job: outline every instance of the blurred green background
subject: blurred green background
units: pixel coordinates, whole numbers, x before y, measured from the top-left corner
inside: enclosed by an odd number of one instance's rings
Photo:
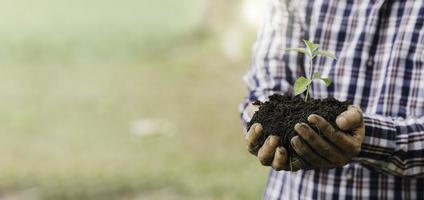
[[[0,0],[0,100],[0,199],[205,199],[260,199],[265,185],[267,169],[259,166],[258,162],[246,152],[237,108],[245,93],[242,77],[249,64],[251,46],[254,40],[261,1],[251,0],[226,1],[222,0],[122,0],[118,1],[82,0]]]

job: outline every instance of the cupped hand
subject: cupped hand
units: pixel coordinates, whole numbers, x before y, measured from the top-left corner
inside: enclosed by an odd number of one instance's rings
[[[280,145],[280,137],[273,135],[268,136],[264,143],[262,145],[259,141],[263,134],[263,128],[261,124],[257,123],[251,126],[247,134],[246,138],[248,151],[252,154],[256,156],[262,165],[266,166],[270,166],[276,170],[285,170],[296,171],[300,169],[307,169],[311,167],[306,164],[303,160],[297,159],[289,160],[288,154],[286,149]],[[249,104],[248,108],[248,112],[251,118],[254,113],[258,110],[259,106],[251,104]]]
[[[348,163],[352,158],[360,153],[361,149],[361,145],[364,139],[365,129],[362,112],[359,107],[349,106],[348,110],[339,115],[336,120],[336,123],[339,129],[337,129],[320,116],[313,114],[308,117],[308,122],[313,126],[315,126],[324,137],[321,136],[308,125],[305,123],[296,124],[295,129],[299,136],[293,137],[291,141],[293,148],[296,152],[307,164],[313,168],[332,168],[342,166]]]

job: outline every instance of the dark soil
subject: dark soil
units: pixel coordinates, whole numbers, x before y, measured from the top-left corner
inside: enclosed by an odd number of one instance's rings
[[[284,148],[288,150],[290,157],[292,157],[296,155],[289,140],[297,134],[294,130],[295,125],[302,122],[307,123],[307,119],[309,115],[314,114],[320,115],[336,128],[337,128],[335,121],[337,116],[346,110],[349,104],[348,102],[341,102],[331,97],[324,99],[311,99],[306,102],[301,97],[292,97],[285,95],[284,96],[276,94],[269,96],[269,101],[264,102],[256,101],[254,105],[260,105],[259,110],[254,115],[248,125],[248,129],[255,123],[260,123],[263,127],[263,134],[260,140],[260,144],[263,144],[266,138],[270,135],[276,135],[281,137],[281,143]],[[315,127],[311,126],[312,128],[317,129]]]

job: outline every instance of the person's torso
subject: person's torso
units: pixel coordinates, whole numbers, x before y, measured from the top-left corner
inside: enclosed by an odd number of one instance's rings
[[[314,83],[311,95],[316,98],[332,96],[340,100],[348,100],[362,108],[366,113],[383,115],[396,118],[417,117],[424,116],[424,1],[402,0],[320,0],[313,1],[303,0],[295,0],[291,1],[279,0],[283,4],[288,5],[289,10],[296,15],[294,22],[301,26],[305,33],[304,38],[320,44],[321,48],[335,53],[339,60],[334,60],[323,58],[317,58],[314,62],[315,69],[333,80],[333,84],[328,87],[318,82]],[[405,178],[382,174],[357,163],[352,163],[343,167],[330,170],[321,170],[301,171],[296,173],[271,171],[264,199],[415,199],[424,198],[423,184],[424,179]],[[291,69],[295,75],[300,76],[309,73],[304,65],[305,60],[293,60],[286,65],[293,66],[303,66]]]
[[[333,80],[333,84],[328,87],[319,83],[314,83],[313,94],[317,97],[333,96],[342,100],[348,100],[359,106],[366,112],[370,114],[378,114],[393,117],[415,117],[424,116],[424,1],[402,0],[373,0],[369,1],[361,0],[348,0],[344,1],[336,0],[323,0],[319,1],[303,1],[303,6],[296,7],[295,13],[300,21],[295,21],[303,26],[305,31],[305,39],[309,39],[321,45],[321,48],[335,53],[339,60],[335,61],[319,57],[314,61],[315,69]]]

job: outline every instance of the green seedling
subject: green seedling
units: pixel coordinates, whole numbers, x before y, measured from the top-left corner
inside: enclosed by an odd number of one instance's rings
[[[308,40],[303,40],[306,46],[305,48],[292,48],[286,49],[290,51],[295,51],[299,53],[305,54],[307,56],[309,63],[309,75],[307,78],[303,76],[299,77],[295,82],[294,87],[295,96],[296,96],[305,92],[306,90],[306,94],[304,99],[305,103],[308,99],[313,80],[320,80],[324,82],[327,87],[331,84],[332,81],[328,78],[320,76],[322,75],[318,72],[314,72],[313,64],[312,60],[318,56],[323,56],[336,60],[338,59],[330,52],[324,50],[320,50],[320,46]]]

